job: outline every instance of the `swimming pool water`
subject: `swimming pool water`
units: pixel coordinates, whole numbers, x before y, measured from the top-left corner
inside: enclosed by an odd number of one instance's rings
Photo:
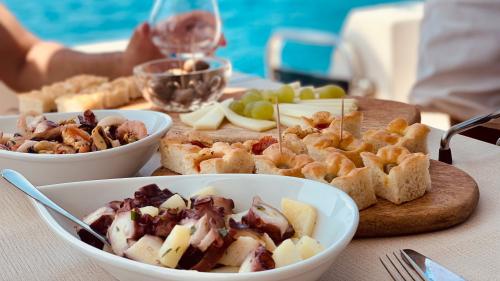
[[[259,75],[264,75],[264,57],[265,45],[273,29],[281,27],[294,27],[311,28],[333,32],[338,32],[346,15],[351,8],[355,7],[387,2],[399,2],[388,0],[219,0],[224,33],[228,41],[228,46],[218,51],[217,55],[230,58],[236,70]],[[68,45],[72,45],[127,38],[137,24],[148,19],[149,12],[153,1],[125,0],[67,0],[63,1],[45,0],[30,1],[4,0],[5,4],[18,18],[24,25],[39,37],[48,40],[55,40]],[[289,61],[289,65],[304,70],[323,72],[328,68],[329,50],[325,48],[318,48],[310,52],[305,52],[300,48],[292,48],[289,52],[285,52],[285,60]]]

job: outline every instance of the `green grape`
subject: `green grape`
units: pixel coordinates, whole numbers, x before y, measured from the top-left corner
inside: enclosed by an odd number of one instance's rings
[[[315,99],[315,95],[313,89],[309,88],[305,88],[301,90],[299,96],[301,100],[308,100]]]
[[[262,93],[263,99],[264,100],[269,102],[273,104],[275,104],[277,99],[278,99],[278,94],[276,91],[268,90],[267,90]]]
[[[244,113],[245,105],[240,101],[232,101],[229,106],[230,109],[236,113],[240,115],[243,115]]]
[[[318,89],[319,91],[319,98],[322,99],[337,98],[341,98],[345,96],[346,94],[344,90],[340,87],[336,85],[328,85]]]
[[[274,109],[273,104],[267,101],[258,101],[253,104],[253,106],[251,110],[251,117],[255,119],[268,120],[272,120],[273,118]]]
[[[262,100],[262,94],[257,90],[253,89],[246,92],[241,99],[241,102],[245,105],[249,104],[250,103]]]
[[[252,118],[251,117],[251,113],[254,106],[256,102],[249,102],[251,103],[247,103],[245,106],[243,114],[244,116]]]
[[[295,96],[295,92],[294,90],[291,86],[287,85],[283,85],[278,91],[278,99],[279,103],[293,103]]]

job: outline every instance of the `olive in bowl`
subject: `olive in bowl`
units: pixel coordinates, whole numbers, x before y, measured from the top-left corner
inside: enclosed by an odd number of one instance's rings
[[[211,57],[197,58],[191,58],[180,56],[180,57],[160,59],[152,61],[139,65],[134,68],[134,76],[137,84],[146,99],[156,106],[166,111],[177,112],[183,112],[195,110],[207,103],[218,100],[222,94],[231,71],[231,67],[230,62],[224,59]]]

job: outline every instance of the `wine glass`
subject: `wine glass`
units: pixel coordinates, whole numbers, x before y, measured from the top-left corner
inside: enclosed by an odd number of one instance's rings
[[[149,21],[152,28],[152,41],[160,50],[165,55],[181,54],[202,55],[210,53],[215,50],[221,38],[221,23],[217,0],[155,0]]]

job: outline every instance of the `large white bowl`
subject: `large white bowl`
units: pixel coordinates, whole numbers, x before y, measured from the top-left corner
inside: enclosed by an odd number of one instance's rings
[[[303,179],[282,176],[225,174],[221,175],[173,176],[106,180],[63,184],[41,187],[41,191],[65,209],[79,217],[83,216],[112,200],[120,200],[127,197],[132,197],[135,190],[144,185],[153,183],[187,197],[195,191],[208,185],[216,187],[218,194],[235,200],[236,211],[243,211],[250,207],[253,196],[258,195],[266,202],[279,208],[282,197],[287,197],[311,204],[318,210],[318,220],[314,235],[326,248],[323,252],[311,258],[289,266],[263,272],[249,273],[208,273],[171,269],[141,263],[111,254],[88,245],[78,238],[73,224],[37,203],[35,205],[40,215],[53,231],[77,250],[88,256],[107,271],[120,280],[173,281],[199,280],[264,281],[284,280],[289,281],[309,281],[316,280],[330,268],[335,259],[351,240],[358,225],[359,215],[357,206],[349,196],[340,190],[325,184]]]
[[[0,169],[7,168],[16,170],[20,172],[36,185],[52,184],[75,181],[129,177],[134,176],[158,149],[159,141],[171,126],[172,120],[168,115],[153,111],[131,110],[95,110],[94,113],[99,120],[106,116],[119,115],[131,120],[138,120],[144,122],[147,128],[149,136],[134,143],[106,150],[86,153],[61,155],[24,153],[0,150]],[[19,116],[5,116],[0,118],[0,130],[6,133],[15,132],[16,124]],[[72,118],[82,113],[48,113],[44,115],[50,120],[57,121]]]

